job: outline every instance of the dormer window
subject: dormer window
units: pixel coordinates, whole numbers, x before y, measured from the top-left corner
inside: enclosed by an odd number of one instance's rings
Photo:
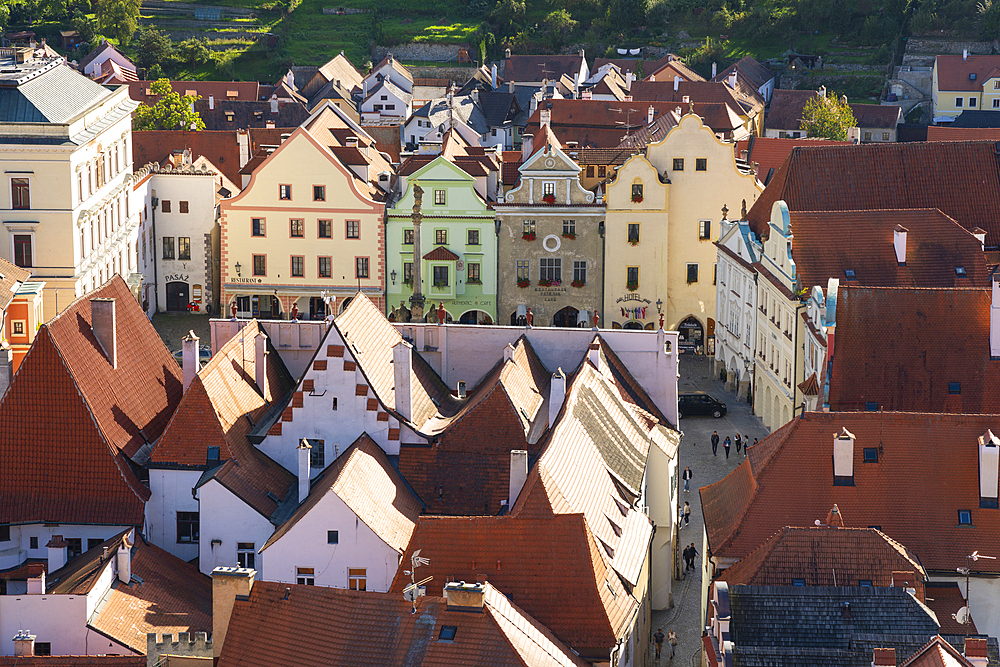
[[[878,448],[863,448],[863,459],[865,463],[872,462],[878,462]]]
[[[845,276],[848,281],[856,281],[857,279],[856,275],[855,270],[851,269],[845,269]]]
[[[961,382],[948,382],[948,393],[954,395],[961,394]]]
[[[959,525],[972,525],[971,516],[971,510],[958,510],[958,519]]]
[[[805,579],[801,578],[793,578],[792,581],[792,586],[800,587],[804,587],[805,585]]]
[[[959,267],[955,267],[955,272],[957,277],[967,277],[967,273],[965,267],[961,266],[957,266]]]
[[[975,81],[977,78],[977,74],[973,72],[969,74],[969,80],[971,81]]]

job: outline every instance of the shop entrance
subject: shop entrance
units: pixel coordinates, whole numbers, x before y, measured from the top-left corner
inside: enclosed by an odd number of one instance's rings
[[[678,326],[679,334],[679,344],[682,350],[699,352],[704,344],[704,331],[701,322],[693,316],[689,316],[682,321]]]
[[[560,327],[575,328],[578,322],[579,310],[570,306],[567,306],[556,312],[553,317],[552,326],[555,327]]]
[[[185,282],[170,282],[166,284],[166,306],[168,312],[180,312],[188,310],[189,296],[189,285]]]

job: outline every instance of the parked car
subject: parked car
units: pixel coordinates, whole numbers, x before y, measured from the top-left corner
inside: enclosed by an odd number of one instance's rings
[[[726,404],[721,402],[704,392],[693,392],[679,394],[678,407],[678,418],[697,415],[710,415],[716,418],[720,418],[726,415],[727,409]]]
[[[212,355],[210,346],[200,346],[199,350],[200,364],[202,367],[211,359]],[[172,352],[173,356],[179,365],[183,368],[183,349]]]

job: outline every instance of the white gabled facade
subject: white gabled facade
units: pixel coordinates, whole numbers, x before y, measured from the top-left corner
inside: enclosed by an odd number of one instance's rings
[[[199,570],[208,575],[217,567],[230,567],[247,564],[247,559],[240,563],[241,551],[246,554],[255,554],[251,567],[260,570],[262,566],[261,555],[257,553],[274,532],[274,526],[269,519],[255,510],[216,479],[212,478],[197,489],[199,503],[205,508],[211,508],[211,511],[202,511],[200,515]],[[247,545],[247,550],[241,550],[240,545]]]
[[[714,358],[717,369],[725,368],[727,372],[727,388],[737,393],[740,398],[746,399],[750,390],[756,348],[757,274],[752,265],[760,258],[760,246],[746,221],[730,221],[724,219],[721,224],[721,234],[718,243],[716,313],[716,349]]]
[[[201,556],[199,542],[182,541],[178,531],[177,512],[199,512],[199,501],[193,492],[203,474],[202,470],[171,468],[150,468],[149,473],[150,498],[145,505],[145,536],[154,544],[185,561],[190,561]]]

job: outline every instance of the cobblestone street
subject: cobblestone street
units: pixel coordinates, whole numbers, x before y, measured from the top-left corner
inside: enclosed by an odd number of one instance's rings
[[[204,346],[211,346],[211,335],[209,323],[210,316],[200,314],[178,313],[156,313],[152,320],[152,324],[169,350],[173,353],[181,349],[182,338],[193,330],[200,339],[200,344]]]
[[[679,392],[705,391],[728,406],[727,415],[719,420],[706,415],[683,418],[680,425],[683,435],[681,440],[678,467],[678,479],[687,465],[691,467],[693,475],[689,493],[684,493],[682,481],[679,495],[681,506],[686,499],[691,505],[690,525],[679,529],[680,549],[693,542],[698,550],[702,551],[704,526],[698,488],[718,481],[734,469],[744,458],[743,451],[737,455],[734,444],[727,460],[721,443],[727,436],[734,437],[737,432],[749,436],[751,444],[754,438],[762,439],[767,433],[759,419],[751,414],[749,404],[724,389],[724,384],[711,371],[711,358],[684,354],[680,361]],[[701,643],[701,570],[704,554],[699,553],[696,559],[696,569],[680,581],[674,581],[674,608],[653,612],[651,628],[654,633],[660,627],[666,636],[671,628],[678,634],[678,643],[675,656],[671,661],[669,644],[665,642],[661,659],[655,660],[655,648],[652,644],[649,653],[651,665],[686,667],[699,663]],[[720,439],[717,456],[713,456],[710,439],[713,431],[718,431]]]

